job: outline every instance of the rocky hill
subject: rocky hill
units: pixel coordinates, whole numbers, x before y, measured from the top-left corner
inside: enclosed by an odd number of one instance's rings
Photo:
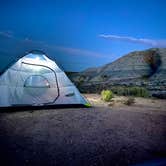
[[[81,90],[85,92],[95,92],[100,90],[104,88],[108,88],[112,86],[143,86],[147,88],[151,93],[154,96],[165,98],[166,96],[166,48],[153,48],[143,51],[138,51],[132,52],[122,57],[111,63],[110,63],[98,68],[91,68],[79,73],[74,73],[69,76],[75,83],[79,88]]]

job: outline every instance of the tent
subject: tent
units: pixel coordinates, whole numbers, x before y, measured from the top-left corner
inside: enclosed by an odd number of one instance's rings
[[[44,52],[38,51],[31,51],[17,61],[5,70],[0,76],[0,107],[5,108],[3,107],[20,106],[36,106],[69,105],[79,105],[90,106],[89,102],[83,97],[73,83],[69,79],[63,71],[58,67],[56,63],[47,57]]]

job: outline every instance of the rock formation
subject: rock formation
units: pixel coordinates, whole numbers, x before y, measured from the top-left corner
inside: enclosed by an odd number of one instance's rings
[[[96,89],[100,90],[103,88],[108,88],[112,86],[122,85],[123,86],[143,86],[147,88],[151,93],[154,96],[162,98],[166,98],[166,48],[154,48],[143,51],[138,51],[132,52],[122,57],[111,63],[110,63],[98,68],[91,68],[79,73],[75,73],[70,75],[70,77],[80,89],[81,90],[85,92],[88,91],[92,92],[96,92]]]

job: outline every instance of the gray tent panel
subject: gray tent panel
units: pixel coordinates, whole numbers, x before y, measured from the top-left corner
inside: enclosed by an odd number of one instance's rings
[[[29,105],[30,106],[54,105],[65,104],[80,104],[84,105],[89,106],[88,101],[82,96],[78,90],[62,70],[58,67],[56,63],[48,58],[44,53],[36,52],[31,52],[21,58],[14,64],[5,71],[0,77],[0,93],[1,91],[0,100],[0,107],[21,106]]]

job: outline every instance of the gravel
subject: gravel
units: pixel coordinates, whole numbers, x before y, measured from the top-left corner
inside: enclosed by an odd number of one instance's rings
[[[109,165],[113,166],[126,165],[133,165],[147,161],[166,158],[166,111],[162,111],[158,110],[155,114],[155,110],[150,112],[146,111],[139,111],[134,109],[127,110],[110,108],[106,106],[98,106],[90,108],[76,108],[62,109],[34,110],[6,113],[0,113],[0,165],[20,166],[27,165],[34,165],[36,166],[41,165],[80,166],[94,166],[98,165],[103,166]]]

